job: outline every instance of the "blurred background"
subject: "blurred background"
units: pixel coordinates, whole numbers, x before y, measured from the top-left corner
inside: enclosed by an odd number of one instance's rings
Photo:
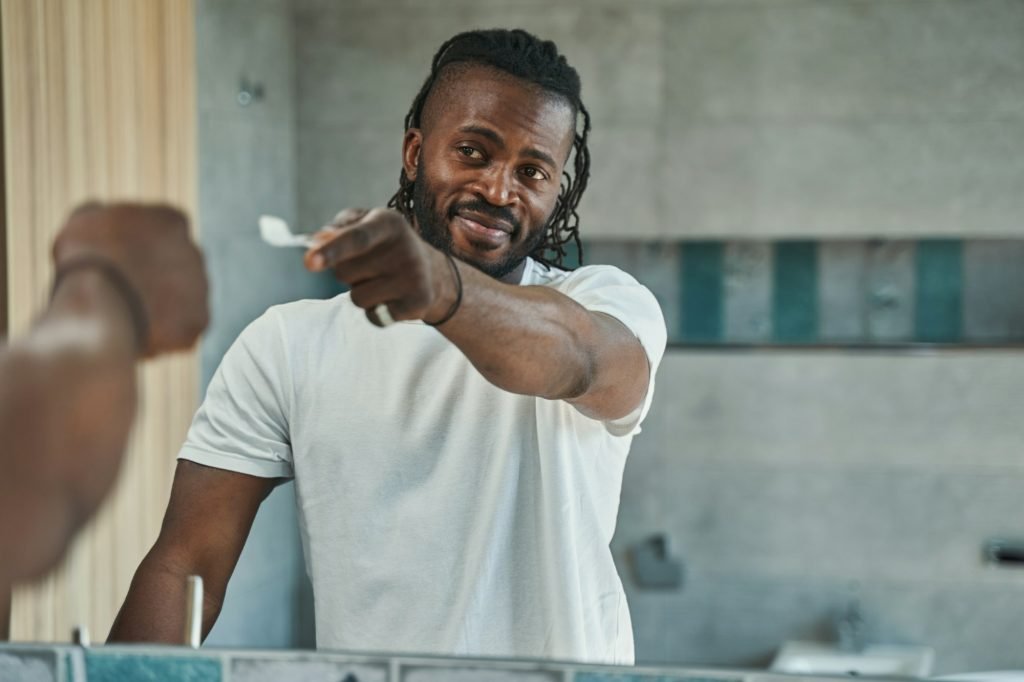
[[[991,543],[1024,547],[1024,427],[1024,40],[1024,3],[1017,0],[474,0],[194,0],[195,91],[199,233],[211,272],[213,321],[197,359],[202,390],[238,332],[273,303],[337,293],[334,281],[306,273],[296,255],[267,248],[257,239],[257,215],[273,213],[306,230],[322,225],[343,207],[384,205],[397,188],[404,117],[440,43],[461,29],[520,26],[556,42],[582,76],[584,100],[593,117],[591,184],[580,208],[585,263],[618,264],[652,289],[664,309],[671,343],[659,373],[654,406],[629,456],[613,550],[629,597],[639,662],[761,666],[788,640],[834,641],[853,626],[860,641],[934,646],[936,673],[1024,667],[1024,569],[995,555]],[[298,538],[292,487],[285,484],[263,504],[209,645],[313,647],[312,602]],[[680,575],[661,584],[642,568],[678,561]]]

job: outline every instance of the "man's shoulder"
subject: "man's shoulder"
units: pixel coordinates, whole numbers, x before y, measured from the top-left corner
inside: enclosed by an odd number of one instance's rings
[[[255,338],[265,338],[269,336],[286,336],[293,340],[310,336],[311,332],[329,327],[353,307],[348,293],[343,293],[329,299],[303,299],[270,306],[265,312],[250,323],[242,334],[251,340]]]
[[[264,314],[288,322],[298,322],[332,317],[342,312],[351,305],[350,294],[346,292],[327,299],[302,299],[270,306]]]
[[[592,287],[634,285],[641,286],[632,275],[613,265],[602,264],[586,265],[578,267],[572,270],[565,270],[535,262],[530,284],[535,284],[552,287],[558,289],[584,287]]]

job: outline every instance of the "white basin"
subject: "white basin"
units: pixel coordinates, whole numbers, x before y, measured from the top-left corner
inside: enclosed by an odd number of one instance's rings
[[[811,642],[789,641],[781,647],[771,666],[772,671],[791,673],[876,676],[924,677],[930,674],[934,659],[934,649],[924,646],[898,645],[869,645],[859,652],[843,651],[832,645]]]
[[[1024,670],[1020,671],[999,671],[953,674],[945,676],[932,678],[933,681],[956,682],[1024,682]]]

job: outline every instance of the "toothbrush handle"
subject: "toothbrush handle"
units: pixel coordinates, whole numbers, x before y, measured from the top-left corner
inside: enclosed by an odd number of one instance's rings
[[[201,641],[201,637],[203,594],[203,581],[201,576],[192,575],[187,578],[187,592],[186,615],[184,639],[185,646],[193,648],[199,648]]]

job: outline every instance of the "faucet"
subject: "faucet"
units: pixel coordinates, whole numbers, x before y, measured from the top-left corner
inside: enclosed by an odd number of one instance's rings
[[[862,612],[859,599],[855,595],[848,600],[845,608],[836,621],[836,629],[839,649],[846,652],[860,652],[866,647],[865,634],[865,622]]]

